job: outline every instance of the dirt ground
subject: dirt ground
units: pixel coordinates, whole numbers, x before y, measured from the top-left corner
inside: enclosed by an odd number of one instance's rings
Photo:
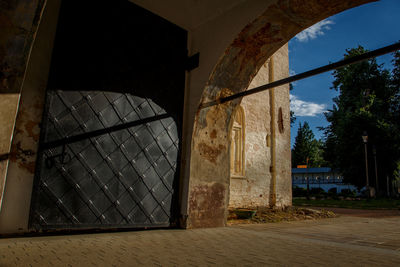
[[[400,216],[400,210],[378,209],[380,210],[360,209],[359,209],[337,208],[333,207],[310,207],[310,209],[318,210],[322,210],[330,211],[334,213],[339,216],[342,215],[353,216],[357,217],[376,218],[389,217]]]
[[[238,216],[238,210],[230,210],[227,225],[246,224],[271,223],[285,221],[289,221],[312,220],[326,218],[333,218],[337,215],[332,211],[326,209],[316,208],[288,207],[284,209],[267,209],[269,208],[258,209],[255,215],[251,218],[243,219]]]

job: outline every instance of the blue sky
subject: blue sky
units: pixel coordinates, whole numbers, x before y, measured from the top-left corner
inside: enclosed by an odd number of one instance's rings
[[[382,0],[378,2],[368,4],[345,11],[320,22],[299,34],[289,42],[289,62],[291,75],[296,74],[343,59],[346,49],[361,45],[367,49],[372,50],[400,41],[400,0]],[[296,82],[291,93],[291,108],[295,112],[297,119],[291,130],[291,138],[293,146],[299,122],[308,121],[316,137],[321,139],[322,133],[316,127],[328,125],[322,112],[333,107],[332,99],[338,93],[330,88],[333,80],[332,73],[330,72]],[[392,69],[391,54],[376,58],[379,63],[384,63],[385,68]]]

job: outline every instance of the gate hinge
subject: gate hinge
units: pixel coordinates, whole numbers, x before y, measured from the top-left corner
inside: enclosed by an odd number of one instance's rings
[[[195,54],[187,57],[185,66],[185,70],[190,71],[198,67],[199,65],[199,53],[197,53]]]

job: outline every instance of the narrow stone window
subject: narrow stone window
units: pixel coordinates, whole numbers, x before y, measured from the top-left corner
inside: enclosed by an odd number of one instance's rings
[[[245,142],[244,127],[245,129],[244,120],[244,110],[240,105],[236,112],[233,124],[231,135],[231,172],[231,176],[236,177],[244,177],[244,152]]]

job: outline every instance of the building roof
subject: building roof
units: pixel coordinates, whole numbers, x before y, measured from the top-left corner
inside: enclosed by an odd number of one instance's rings
[[[322,167],[318,168],[292,168],[292,173],[299,173],[297,174],[304,173],[327,173],[332,172],[331,168],[327,167]]]

